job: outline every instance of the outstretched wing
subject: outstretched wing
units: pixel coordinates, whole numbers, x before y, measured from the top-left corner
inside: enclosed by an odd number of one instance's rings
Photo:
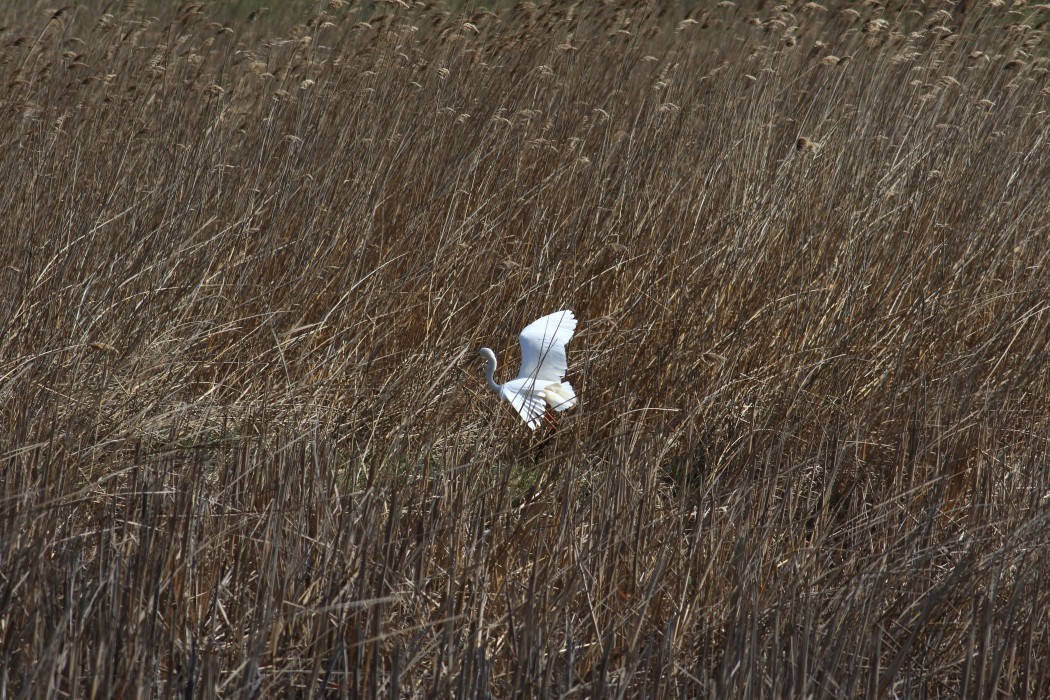
[[[537,382],[560,382],[567,370],[567,358],[565,346],[572,337],[576,327],[577,321],[571,310],[562,310],[543,317],[528,325],[519,335],[522,357],[521,369],[518,375],[519,379],[531,378]]]
[[[540,397],[522,391],[510,393],[507,397],[508,400],[531,430],[537,429],[541,423],[541,419],[545,413],[546,405],[545,401]]]

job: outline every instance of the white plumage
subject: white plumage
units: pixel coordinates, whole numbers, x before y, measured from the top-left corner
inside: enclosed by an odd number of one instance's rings
[[[566,345],[573,336],[577,322],[571,310],[562,310],[543,317],[528,325],[518,336],[522,357],[521,370],[516,378],[502,385],[495,382],[494,375],[497,365],[496,354],[490,348],[481,348],[477,353],[486,358],[486,380],[489,387],[514,407],[531,430],[539,427],[547,405],[558,412],[570,409],[579,402],[570,383],[563,381],[567,368]]]

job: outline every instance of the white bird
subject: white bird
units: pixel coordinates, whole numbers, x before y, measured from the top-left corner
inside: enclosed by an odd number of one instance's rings
[[[547,405],[559,412],[570,409],[578,403],[576,395],[570,383],[563,381],[567,368],[567,358],[565,346],[573,336],[577,321],[571,310],[562,310],[543,317],[528,325],[518,336],[522,357],[521,370],[516,378],[502,385],[496,383],[494,376],[497,365],[496,354],[490,349],[484,346],[477,353],[486,359],[486,379],[488,386],[498,394],[501,399],[510,402],[531,430],[539,427]]]

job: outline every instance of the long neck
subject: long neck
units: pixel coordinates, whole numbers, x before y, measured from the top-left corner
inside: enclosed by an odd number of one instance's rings
[[[497,361],[494,353],[488,353],[487,358],[485,371],[486,373],[486,381],[489,387],[494,391],[498,393],[501,391],[502,386],[495,381],[494,374],[497,367]]]

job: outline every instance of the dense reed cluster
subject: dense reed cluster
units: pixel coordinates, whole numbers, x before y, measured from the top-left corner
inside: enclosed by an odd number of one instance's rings
[[[60,9],[23,0],[0,10],[0,228],[0,697],[716,697],[1050,697],[1050,638],[1050,74],[1045,9],[1013,2],[560,3],[454,7],[439,3],[334,1],[308,9],[224,14],[221,6],[87,2]],[[484,343],[514,364],[515,335],[529,320],[568,307],[581,321],[568,356],[581,406],[533,434],[486,389],[474,350]]]

